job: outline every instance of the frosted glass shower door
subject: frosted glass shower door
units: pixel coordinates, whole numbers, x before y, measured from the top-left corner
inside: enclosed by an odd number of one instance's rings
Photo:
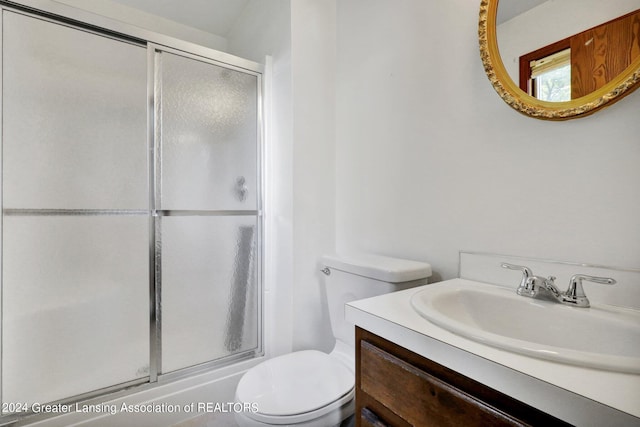
[[[3,102],[2,179],[2,402],[45,403],[91,392],[103,388],[139,380],[149,376],[149,217],[146,82],[146,48],[11,11],[3,11],[3,59],[2,80]]]
[[[256,349],[258,345],[258,303],[255,246],[257,229],[256,218],[249,216],[187,216],[181,217],[166,217],[162,219],[163,260],[162,267],[162,367],[164,373],[222,358],[240,352]]]
[[[259,251],[260,219],[258,107],[260,82],[257,75],[192,57],[157,50],[156,59],[159,79],[156,83],[158,120],[157,133],[160,173],[157,179],[157,204],[159,211],[158,243],[161,248],[161,320],[162,374],[257,349],[260,345],[259,286]]]
[[[258,76],[166,52],[158,53],[161,72],[160,91],[161,101],[161,194],[160,207],[167,210],[257,210],[258,186],[257,164],[258,152]]]

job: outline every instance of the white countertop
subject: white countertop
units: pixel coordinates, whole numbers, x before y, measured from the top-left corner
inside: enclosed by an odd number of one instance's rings
[[[424,287],[420,287],[353,302],[346,305],[346,319],[358,326],[486,385],[575,425],[582,426],[640,426],[640,375],[612,372],[569,365],[533,358],[492,347],[458,336],[427,321],[413,310],[410,304],[410,297]],[[425,286],[446,286],[450,283],[469,282],[462,279],[454,279]]]

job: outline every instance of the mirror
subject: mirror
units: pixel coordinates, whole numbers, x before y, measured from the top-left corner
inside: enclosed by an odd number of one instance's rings
[[[598,27],[609,22],[622,22],[624,16],[640,8],[640,0],[618,0],[604,2],[597,0],[481,0],[479,30],[480,53],[488,77],[495,89],[505,102],[518,111],[532,117],[550,120],[564,120],[589,115],[629,94],[640,85],[640,14],[633,15],[627,20],[622,51],[603,55],[602,28],[606,30],[611,27]],[[540,70],[546,71],[548,64],[561,63],[570,64],[569,79],[569,93],[558,101],[552,101],[550,97],[539,99],[528,93],[535,94],[536,87],[546,89],[541,85]],[[526,55],[542,48],[556,48],[559,43],[572,43],[573,50],[562,59],[552,51],[543,61],[534,62]],[[612,55],[625,58],[626,63],[617,66],[621,71],[611,76],[613,67],[607,62]],[[592,50],[587,79],[585,72],[586,68],[578,61],[581,51]],[[521,68],[529,72],[527,76],[521,77]],[[569,11],[569,15],[562,15],[563,10]],[[541,68],[534,68],[541,63],[545,65]]]

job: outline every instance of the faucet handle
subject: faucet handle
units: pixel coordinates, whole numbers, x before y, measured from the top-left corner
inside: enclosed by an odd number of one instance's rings
[[[533,276],[532,270],[529,268],[525,266],[516,265],[507,263],[503,263],[502,262],[501,267],[510,269],[522,271],[523,275],[524,276],[529,277]]]
[[[501,263],[501,267],[513,270],[517,270],[522,272],[522,278],[517,291],[519,295],[522,291],[528,294],[531,294],[530,289],[531,285],[529,282],[530,278],[534,277],[531,269],[525,266],[516,265],[507,263]]]
[[[576,274],[571,277],[568,289],[563,295],[563,301],[566,303],[574,304],[580,307],[589,307],[590,305],[589,301],[584,292],[582,284],[583,280],[601,284],[612,285],[616,283],[616,280],[612,278],[592,276],[580,274]]]

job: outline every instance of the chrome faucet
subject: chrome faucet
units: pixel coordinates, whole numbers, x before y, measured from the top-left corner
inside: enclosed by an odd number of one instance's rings
[[[510,264],[502,262],[501,267],[514,270],[518,270],[522,272],[522,279],[516,291],[518,295],[534,298],[545,295],[550,295],[557,301],[564,304],[585,308],[590,306],[590,302],[584,292],[582,281],[585,280],[601,284],[606,284],[611,285],[617,283],[613,278],[600,277],[577,274],[571,277],[568,289],[564,292],[560,292],[555,283],[556,277],[550,276],[546,278],[534,275],[529,267]]]
[[[565,303],[574,305],[578,307],[589,307],[590,305],[589,301],[583,290],[582,281],[585,280],[596,283],[611,285],[615,284],[617,282],[612,278],[600,277],[578,274],[571,276],[569,287],[562,297],[567,301]]]

